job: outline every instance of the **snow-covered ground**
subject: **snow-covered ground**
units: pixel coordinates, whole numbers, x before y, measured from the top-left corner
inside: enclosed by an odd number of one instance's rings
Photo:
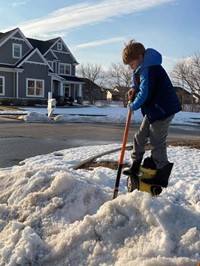
[[[126,187],[126,177],[122,175],[117,199],[112,199],[116,175],[116,170],[100,167],[89,170],[84,169],[72,170],[72,166],[87,158],[121,146],[114,144],[74,148],[54,152],[50,154],[28,158],[16,166],[0,169],[0,266],[4,265],[65,266],[71,265],[76,266],[103,266],[112,265],[119,266],[123,265],[134,266],[196,266],[200,258],[200,161],[199,150],[185,147],[168,147],[169,160],[174,163],[169,185],[159,197],[155,198],[144,192],[136,191],[127,194]],[[110,111],[118,108],[89,108],[67,109],[70,114],[88,112],[93,109],[100,110],[98,115],[105,115],[105,119],[113,115],[112,122],[120,120],[124,122],[128,110],[119,108],[118,112]],[[186,113],[180,112],[174,120],[183,123],[189,123],[191,118],[200,118],[200,114]],[[113,154],[103,156],[97,160],[119,161],[120,151]],[[36,114],[31,112],[26,116],[32,116],[32,121],[40,115],[37,110]],[[130,162],[130,151],[125,152],[125,162]],[[140,114],[136,112],[132,118],[139,120]],[[76,116],[82,119],[86,117]],[[92,117],[96,120],[100,117]]]
[[[74,122],[91,122],[124,123],[127,115],[127,108],[123,108],[118,106],[113,105],[113,106],[104,107],[98,106],[94,106],[78,108],[55,108],[53,113],[55,116],[53,121]],[[27,122],[44,121],[49,121],[50,119],[46,116],[47,112],[47,108],[25,108],[24,114],[20,118]],[[184,112],[179,112],[174,118],[172,122],[174,124],[185,124],[190,125],[200,121],[200,113]],[[141,111],[139,110],[134,112],[132,119],[133,122],[141,122],[142,118]]]

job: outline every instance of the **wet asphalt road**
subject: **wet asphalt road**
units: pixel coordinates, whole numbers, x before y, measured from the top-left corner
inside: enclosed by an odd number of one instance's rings
[[[0,118],[0,168],[16,165],[21,161],[27,158],[56,151],[73,147],[115,143],[122,143],[124,129],[124,125],[95,123],[91,124],[79,123],[27,123],[15,120]],[[170,129],[168,140],[180,140],[187,139],[185,140],[200,139],[200,126],[176,126],[172,125]],[[138,128],[140,124],[132,124],[130,129],[128,142],[132,142],[132,137],[134,133]]]

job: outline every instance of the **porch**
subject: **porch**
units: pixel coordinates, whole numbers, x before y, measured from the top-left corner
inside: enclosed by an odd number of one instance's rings
[[[56,99],[58,103],[64,99],[68,101],[69,102],[75,102],[81,104],[83,100],[82,85],[83,87],[84,82],[79,79],[78,77],[74,76],[66,76],[54,75],[52,78],[52,97]]]

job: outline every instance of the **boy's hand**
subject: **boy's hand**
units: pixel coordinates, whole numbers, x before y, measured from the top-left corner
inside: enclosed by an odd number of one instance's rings
[[[128,93],[128,98],[129,102],[133,102],[136,96],[137,91],[135,91],[137,90],[133,88],[129,90]]]
[[[129,110],[133,111],[132,106],[132,104],[137,94],[137,90],[133,88],[131,88],[128,92],[128,106],[126,106],[130,109]]]

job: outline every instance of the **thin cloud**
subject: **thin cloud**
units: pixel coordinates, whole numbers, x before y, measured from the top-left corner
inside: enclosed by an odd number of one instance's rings
[[[170,71],[174,68],[175,64],[179,62],[180,60],[180,58],[176,58],[167,56],[163,56],[163,62],[164,68],[168,71]]]
[[[78,4],[59,9],[53,12],[42,18],[40,18],[30,21],[26,21],[17,26],[28,36],[37,37],[55,32],[66,31],[70,29],[76,28],[88,24],[92,24],[102,22],[117,16],[122,16],[122,15],[135,13],[160,5],[173,2],[177,0],[123,0],[125,1],[117,0],[112,0],[112,4],[110,0],[104,0],[97,3],[93,4],[85,2]],[[8,29],[6,29],[3,31],[9,30],[14,27],[16,27],[16,25]],[[20,1],[23,2],[23,0]]]
[[[23,5],[30,1],[31,0],[17,0],[12,3],[11,4],[12,7],[16,7],[22,5]]]
[[[113,38],[108,39],[93,41],[94,42],[89,42],[77,45],[74,48],[74,50],[78,50],[88,48],[99,46],[112,43],[117,42],[121,42],[125,40],[125,38],[123,37],[115,37]]]
[[[173,64],[178,63],[176,62],[180,60],[180,58],[176,58],[167,56],[163,56],[163,60],[170,62]]]

